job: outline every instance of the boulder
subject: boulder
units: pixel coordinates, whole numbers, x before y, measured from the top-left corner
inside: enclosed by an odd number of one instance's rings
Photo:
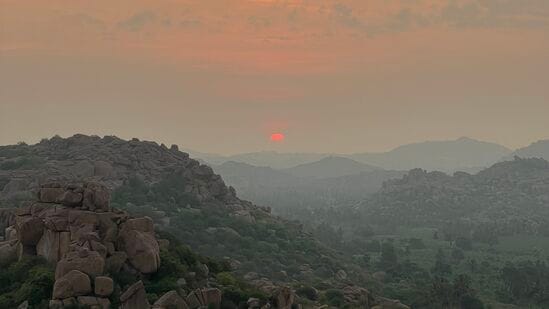
[[[115,251],[112,255],[107,258],[105,264],[105,268],[108,273],[114,274],[118,273],[126,261],[127,259],[127,255],[125,252],[121,251]]]
[[[189,307],[185,301],[179,296],[177,292],[172,290],[166,293],[161,297],[153,304],[153,308],[156,309],[189,309]]]
[[[105,211],[110,211],[110,192],[107,187],[97,183],[90,182],[85,185],[83,197],[83,207],[92,211],[98,210]]]
[[[81,249],[77,251],[72,251],[66,254],[64,258],[57,263],[55,274],[56,279],[60,278],[72,270],[78,270],[94,278],[102,274],[104,270],[104,266],[105,262],[103,258],[98,252],[86,250],[87,249]]]
[[[146,274],[156,272],[160,264],[160,250],[154,234],[154,227],[151,219],[147,217],[143,218],[137,219],[131,219],[124,223],[119,235],[118,242],[118,248],[125,251],[131,264],[142,273]]]
[[[10,226],[5,229],[5,239],[6,241],[15,240],[17,239],[17,231],[15,227],[16,226]]]
[[[344,298],[347,303],[358,304],[368,306],[374,302],[373,297],[367,289],[357,286],[345,286],[342,291],[344,295]]]
[[[17,241],[10,241],[0,242],[0,265],[7,265],[17,260],[18,255],[17,252]]]
[[[99,276],[95,278],[94,290],[95,294],[99,296],[103,296],[107,297],[111,295],[114,289],[114,287],[113,280],[109,277],[101,276]]]
[[[398,300],[389,299],[381,297],[378,297],[378,305],[377,305],[372,308],[387,309],[410,309],[410,307],[406,305],[403,304]]]
[[[56,232],[46,229],[36,247],[37,255],[42,256],[47,260],[52,263],[56,263],[60,258],[60,251],[61,251],[59,247],[60,243],[60,233]]]
[[[55,281],[53,291],[53,299],[63,299],[71,297],[86,295],[92,291],[91,284],[89,276],[82,272],[77,270],[72,270],[60,278]]]
[[[65,191],[64,189],[60,187],[54,188],[42,187],[44,188],[40,188],[38,198],[40,202],[47,203],[56,203],[61,196],[62,196]]]
[[[82,193],[78,193],[70,190],[65,190],[58,198],[57,202],[61,204],[66,206],[73,207],[81,206],[83,197]]]
[[[49,309],[63,309],[64,305],[62,300],[57,300],[53,299],[49,301]]]
[[[113,169],[112,165],[108,162],[102,161],[97,161],[95,162],[94,163],[94,176],[103,177],[108,177],[112,174],[113,170]]]
[[[222,291],[216,288],[204,288],[203,290],[202,288],[202,293],[204,300],[204,305],[208,306],[212,305],[216,308],[219,308],[221,303],[222,295]]]
[[[219,308],[221,303],[222,294],[220,290],[216,288],[206,288],[202,289],[198,289],[191,292],[186,298],[186,302],[190,308],[207,307],[212,306],[215,308]]]
[[[121,305],[120,309],[149,309],[150,307],[144,287],[144,286],[142,281],[138,281],[127,289],[120,297]]]
[[[295,295],[292,290],[288,287],[280,287],[274,292],[273,297],[274,303],[275,301],[276,308],[283,309],[291,309],[294,302],[295,296]]]
[[[35,246],[40,240],[42,236],[44,228],[44,223],[41,219],[34,217],[28,216],[23,217],[17,217],[16,221],[16,225],[17,235],[20,242],[24,245],[31,246]]]
[[[112,306],[110,306],[110,301],[106,298],[101,298],[93,296],[79,296],[77,299],[77,304],[78,308],[104,309],[108,309]]]
[[[136,230],[142,232],[154,234],[154,224],[153,220],[149,217],[142,217],[140,218],[130,219],[126,221],[123,225],[122,230]]]

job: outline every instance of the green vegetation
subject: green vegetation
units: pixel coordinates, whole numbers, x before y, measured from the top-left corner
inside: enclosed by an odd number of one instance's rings
[[[34,156],[25,156],[23,157],[18,157],[14,160],[6,161],[0,164],[0,170],[6,170],[27,169],[32,169],[38,167],[44,163],[46,162],[42,159],[42,158]]]
[[[47,308],[49,299],[51,298],[54,280],[54,271],[52,266],[47,263],[44,259],[37,257],[29,257],[5,267],[0,267],[0,308],[15,308],[24,301],[28,300],[30,305],[34,307]]]
[[[160,211],[170,215],[170,224],[166,230],[201,254],[221,258],[227,257],[239,263],[238,273],[243,274],[252,271],[280,280],[289,280],[288,276],[297,280],[314,281],[333,277],[336,272],[343,268],[342,263],[333,251],[303,232],[300,224],[281,220],[273,217],[260,210],[252,210],[253,222],[235,216],[223,205],[205,203],[200,205],[189,197],[181,190],[175,188],[185,187],[184,178],[173,175],[160,182],[149,186],[135,178],[115,191],[113,195],[113,206],[124,208],[135,214],[157,217]],[[306,263],[314,272],[304,274],[298,269]]]

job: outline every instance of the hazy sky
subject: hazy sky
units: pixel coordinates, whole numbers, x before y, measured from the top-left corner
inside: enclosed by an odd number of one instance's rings
[[[52,1],[0,0],[0,145],[22,141],[32,142],[57,134],[64,136],[80,133],[143,138],[208,152],[229,153],[263,150],[332,152],[352,152],[386,150],[403,143],[468,136],[516,147],[549,137],[549,0],[434,0],[274,1],[261,0],[139,1],[135,0],[111,1],[84,0]],[[273,143],[268,139],[271,132],[283,132],[286,136],[284,143]]]

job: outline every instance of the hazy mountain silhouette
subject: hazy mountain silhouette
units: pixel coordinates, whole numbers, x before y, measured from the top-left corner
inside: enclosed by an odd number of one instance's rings
[[[213,165],[219,165],[225,162],[232,161],[245,163],[256,166],[266,166],[276,169],[286,169],[313,162],[332,156],[351,159],[359,163],[366,164],[388,170],[409,170],[415,168],[422,168],[428,170],[436,170],[448,172],[460,171],[477,172],[511,154],[512,150],[495,143],[480,141],[465,137],[456,140],[442,141],[428,141],[403,145],[387,152],[373,153],[340,154],[332,153],[283,153],[272,151],[253,152],[226,156],[202,153],[194,151],[187,151],[193,156]]]
[[[268,167],[261,167],[239,162],[229,161],[219,165],[211,165],[215,172],[220,174],[228,183],[230,185],[238,189],[241,188],[250,188],[260,186],[269,187],[292,186],[298,183],[298,178],[288,173]]]
[[[510,155],[505,157],[504,160],[511,160],[515,156],[523,158],[543,158],[549,161],[549,140],[542,140],[529,144],[531,145],[516,150]]]
[[[343,157],[330,156],[317,161],[303,164],[282,170],[290,174],[298,177],[317,178],[324,178],[337,177],[356,174],[363,172],[369,172],[377,170],[381,170],[381,168],[366,164],[347,158]]]
[[[357,161],[374,165],[385,169],[406,170],[416,168],[422,168],[428,170],[437,170],[450,172],[460,170],[469,170],[488,166],[496,162],[502,157],[509,154],[513,151],[498,144],[480,141],[465,137],[456,140],[448,141],[431,141],[409,144],[398,147],[388,152],[382,153],[366,153],[354,154],[349,157]]]

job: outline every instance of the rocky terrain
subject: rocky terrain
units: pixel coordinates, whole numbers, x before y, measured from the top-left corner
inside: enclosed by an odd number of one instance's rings
[[[137,177],[148,183],[158,182],[166,175],[172,173],[182,173],[187,181],[184,191],[191,194],[200,202],[242,203],[236,197],[235,192],[226,187],[221,177],[215,174],[209,167],[189,158],[188,154],[179,151],[177,146],[173,145],[169,148],[164,145],[136,140],[126,141],[109,135],[103,138],[95,136],[76,135],[66,139],[55,137],[43,140],[36,145],[28,146],[24,144],[0,147],[0,199],[6,203],[19,199],[28,198],[29,189],[35,188],[45,182],[78,179],[102,182],[112,189],[121,185],[131,177]]]
[[[221,177],[177,148],[137,140],[125,141],[118,138],[77,135],[66,139],[55,137],[30,146],[23,144],[0,147],[0,222],[4,233],[0,253],[2,265],[12,265],[0,272],[0,282],[13,273],[25,281],[17,293],[17,283],[0,288],[0,304],[29,299],[30,306],[39,308],[40,294],[29,292],[39,286],[53,308],[77,304],[100,308],[108,305],[125,308],[167,308],[173,305],[177,308],[195,308],[213,303],[213,307],[286,308],[300,306],[315,308],[327,304],[366,308],[408,308],[399,302],[382,298],[362,287],[374,280],[366,270],[322,244],[303,231],[300,223],[284,220],[270,214],[270,209],[239,199],[233,189],[225,185]],[[181,242],[200,252],[200,256],[182,246]],[[48,265],[55,265],[54,273],[48,275]],[[47,265],[31,258],[45,258]],[[30,273],[21,276],[23,269],[30,269]],[[38,281],[36,269],[43,273]]]
[[[516,157],[515,160],[498,163],[474,175],[458,171],[452,176],[439,172],[429,172],[419,169],[411,170],[404,178],[387,181],[381,190],[369,200],[364,202],[363,206],[372,217],[396,224],[409,225],[430,225],[434,224],[443,225],[451,221],[459,220],[473,224],[493,225],[502,232],[515,233],[523,232],[542,234],[548,233],[546,228],[549,217],[549,163],[542,159],[523,159]]]
[[[57,183],[43,185],[37,192],[38,200],[13,210],[12,215],[3,221],[9,225],[4,231],[5,241],[0,243],[0,263],[4,265],[29,256],[41,256],[55,267],[55,279],[49,308],[66,308],[77,306],[95,308],[112,308],[110,299],[116,287],[120,291],[119,283],[113,280],[113,276],[122,272],[134,273],[139,277],[156,273],[161,265],[160,251],[162,246],[168,246],[169,241],[156,237],[152,220],[147,217],[133,218],[127,212],[110,208],[110,193],[107,188],[95,183],[61,185]],[[196,308],[210,304],[217,306],[221,303],[221,293],[219,289],[206,287],[191,292],[184,298],[175,291],[171,291],[162,296],[154,303],[153,308],[166,308],[173,305],[179,308]],[[119,297],[120,308],[150,308],[142,280],[131,284]]]

